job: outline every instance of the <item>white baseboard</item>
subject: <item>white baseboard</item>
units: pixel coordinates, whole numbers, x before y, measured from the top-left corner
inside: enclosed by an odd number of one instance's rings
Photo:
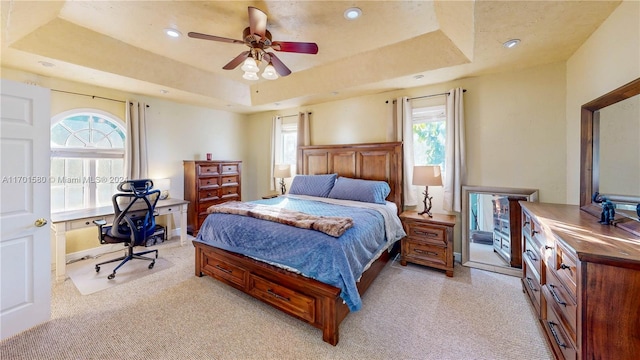
[[[454,262],[462,263],[461,262],[461,253],[454,252]]]

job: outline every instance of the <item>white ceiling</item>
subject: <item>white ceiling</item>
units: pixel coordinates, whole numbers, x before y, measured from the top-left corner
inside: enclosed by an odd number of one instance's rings
[[[241,113],[248,113],[313,104],[344,97],[433,84],[468,77],[566,60],[612,12],[621,1],[256,1],[14,1],[1,1],[2,21],[2,66],[47,76]],[[294,73],[273,81],[261,80],[254,82],[242,79],[242,70],[222,70],[223,65],[248,48],[244,45],[193,39],[185,35],[191,31],[242,40],[242,30],[248,26],[248,6],[255,6],[268,14],[267,28],[278,41],[316,42],[319,48],[317,55],[274,52]],[[362,9],[363,17],[351,21],[344,19],[343,12],[351,5]],[[184,35],[176,39],[165,36],[164,28],[176,28]],[[502,43],[512,38],[521,39],[521,44],[513,49],[503,48]],[[47,62],[55,66],[45,68],[40,62]]]

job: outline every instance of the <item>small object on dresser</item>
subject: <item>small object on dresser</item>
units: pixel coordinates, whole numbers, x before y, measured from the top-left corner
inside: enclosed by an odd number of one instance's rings
[[[212,153],[206,153],[206,157],[207,161],[211,161],[212,159]]]

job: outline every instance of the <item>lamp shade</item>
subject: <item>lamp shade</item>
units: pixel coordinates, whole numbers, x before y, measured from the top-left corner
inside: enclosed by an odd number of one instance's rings
[[[414,166],[413,171],[412,185],[429,186],[442,186],[442,182],[440,166],[436,165],[428,165],[426,166]]]
[[[274,178],[290,178],[291,176],[291,165],[289,164],[278,164],[274,166]]]

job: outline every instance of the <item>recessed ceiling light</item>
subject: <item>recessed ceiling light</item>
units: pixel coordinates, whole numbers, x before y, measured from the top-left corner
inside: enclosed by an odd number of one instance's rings
[[[160,92],[160,93],[165,94],[169,93],[169,91],[165,89],[161,89]]]
[[[422,78],[425,76],[421,74],[419,74],[412,77],[417,80]]]
[[[516,47],[520,42],[520,39],[511,39],[503,43],[503,46],[508,49]]]
[[[52,63],[51,62],[43,61],[42,61],[38,61],[38,63],[45,67],[53,67],[56,65]]]
[[[331,95],[335,96],[339,94],[339,92],[337,91],[333,91],[332,90]]]
[[[163,29],[167,35],[171,37],[176,38],[180,37],[182,35],[181,32],[175,29],[171,28],[170,28]]]
[[[361,9],[356,7],[351,7],[353,8],[348,8],[344,13],[344,17],[348,20],[354,20],[358,18],[362,15],[362,13]]]

